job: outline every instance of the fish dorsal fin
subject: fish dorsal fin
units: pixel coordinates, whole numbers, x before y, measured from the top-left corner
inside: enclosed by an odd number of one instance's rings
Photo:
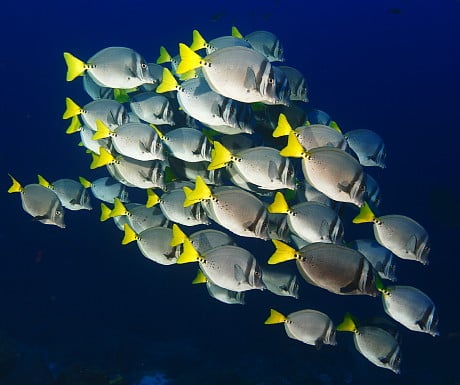
[[[275,197],[273,203],[268,206],[267,209],[269,213],[288,213],[289,209],[289,207],[282,193],[278,191],[275,195]]]
[[[358,331],[356,323],[356,319],[349,313],[345,313],[344,319],[336,328],[337,331],[347,331],[355,333],[359,332]]]
[[[232,26],[231,33],[232,36],[238,38],[243,39],[243,36],[236,26]]]
[[[374,214],[366,201],[363,205],[360,209],[360,213],[351,221],[356,224],[370,222],[374,221],[376,218]]]
[[[183,244],[188,237],[187,236],[177,224],[173,224],[172,229],[172,238],[170,242],[170,246],[174,247]]]
[[[130,224],[125,223],[124,226],[124,237],[122,241],[122,244],[125,245],[139,239],[139,237],[135,232],[129,225]]]
[[[228,163],[232,161],[233,154],[224,146],[218,141],[214,141],[213,144],[214,148],[211,152],[211,159],[212,159],[207,168],[209,170],[213,170],[225,167]]]
[[[23,191],[23,188],[19,182],[10,174],[8,174],[12,180],[12,184],[8,190],[8,193],[21,192]]]
[[[100,147],[100,153],[99,155],[92,153],[93,159],[93,160],[90,166],[90,169],[93,169],[108,165],[109,164],[113,163],[115,160],[115,158],[109,151],[102,147]]]
[[[199,31],[195,29],[192,34],[193,38],[192,40],[192,44],[190,45],[190,49],[194,51],[196,51],[200,49],[206,48],[207,44],[206,40],[203,38]]]
[[[247,282],[247,278],[245,275],[245,273],[240,265],[236,264],[234,264],[234,276],[236,281],[240,284]]]
[[[198,269],[197,274],[192,282],[192,284],[200,284],[208,282],[208,280],[204,273],[203,273],[201,269]]]
[[[68,52],[64,52],[63,54],[65,62],[66,62],[67,68],[66,80],[68,81],[72,81],[73,80],[77,77],[83,75],[84,72],[86,68],[86,64],[82,61],[70,53]]]
[[[161,64],[166,63],[171,61],[171,57],[169,53],[165,47],[164,46],[160,46],[160,54],[156,61],[156,64]]]
[[[306,153],[305,149],[303,147],[298,140],[294,132],[290,132],[288,136],[288,142],[287,146],[280,151],[280,155],[286,157],[293,157],[300,158],[305,157]]]
[[[194,262],[198,261],[199,258],[202,258],[194,247],[191,242],[188,238],[185,238],[184,241],[183,245],[184,245],[183,251],[177,259],[176,263],[179,264]]]
[[[70,98],[68,97],[67,96],[65,100],[66,104],[66,109],[63,114],[62,118],[64,119],[68,119],[74,116],[79,115],[83,112],[83,109]]]
[[[96,119],[96,123],[97,131],[93,134],[92,138],[93,140],[97,140],[104,139],[110,136],[112,132],[108,126],[101,120],[100,119]]]
[[[180,56],[181,60],[176,69],[177,74],[182,74],[199,67],[203,64],[202,58],[195,52],[186,45],[180,42],[179,47]]]
[[[278,123],[273,132],[272,135],[274,137],[288,136],[291,132],[295,132],[294,131],[292,127],[289,123],[285,114],[281,113],[280,114],[278,118]]]
[[[244,84],[244,87],[248,90],[252,91],[257,89],[257,85],[256,76],[253,69],[250,67],[248,67],[246,73]]]
[[[110,217],[124,216],[129,214],[129,212],[121,201],[117,196],[115,199],[114,197],[114,208],[111,210]]]
[[[184,203],[184,207],[190,206],[203,200],[211,199],[212,193],[210,189],[203,180],[200,176],[196,176],[195,190],[186,189],[184,186],[184,192],[186,196]]]
[[[155,90],[158,93],[163,93],[176,90],[178,86],[178,82],[174,76],[168,68],[163,68],[163,71],[162,80]]]
[[[147,198],[146,207],[149,208],[153,207],[159,203],[160,201],[160,197],[150,188],[148,189],[147,190]]]
[[[80,183],[86,188],[90,188],[91,186],[92,185],[90,181],[85,178],[80,176],[79,179]]]
[[[411,235],[406,243],[405,248],[408,252],[413,253],[415,254],[417,249],[417,238],[415,234]]]
[[[272,308],[271,310],[270,308],[270,314],[268,318],[264,321],[264,324],[277,324],[286,322],[287,318],[286,316],[276,310]]]
[[[102,222],[107,220],[110,218],[111,210],[106,204],[102,202],[101,205],[101,210],[100,221]]]
[[[36,176],[38,177],[38,183],[43,186],[50,189],[54,189],[53,188],[52,184],[48,181],[42,176],[40,174]]]
[[[276,240],[272,240],[272,241],[276,248],[276,250],[268,260],[267,263],[270,264],[276,264],[282,262],[288,261],[294,259],[296,259],[296,250],[283,242]]]
[[[65,134],[72,134],[80,131],[82,126],[80,121],[77,115],[76,115],[72,117],[70,125],[68,127],[65,132],[67,133]]]

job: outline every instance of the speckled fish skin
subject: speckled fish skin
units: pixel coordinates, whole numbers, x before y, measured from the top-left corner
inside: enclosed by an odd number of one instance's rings
[[[152,227],[168,227],[169,221],[164,215],[159,207],[155,206],[151,207],[147,207],[144,205],[139,205],[129,211],[128,222],[130,226],[136,233],[140,233],[145,230]]]
[[[205,253],[213,248],[228,245],[235,245],[234,240],[226,233],[218,230],[212,229],[206,229],[195,232],[189,236],[190,241],[195,249],[201,254]]]
[[[115,100],[103,99],[95,100],[85,105],[81,114],[82,122],[96,132],[97,129],[96,120],[100,120],[108,127],[112,130],[121,125],[128,122],[129,118],[127,111],[123,105]]]
[[[88,61],[91,67],[87,69],[87,73],[91,76],[96,83],[105,87],[127,89],[137,87],[145,83],[149,83],[153,84],[155,81],[150,74],[147,63],[141,55],[132,49],[124,47],[107,47],[93,55]]]
[[[173,107],[168,98],[162,95],[159,95],[153,92],[143,92],[130,97],[130,107],[139,119],[148,123],[159,125],[174,125],[174,118]]]
[[[401,351],[399,343],[393,336],[393,335],[381,328],[373,326],[360,326],[353,337],[355,346],[358,351],[371,362],[377,366],[391,370],[395,373],[400,373]]]
[[[220,49],[228,47],[236,46],[240,46],[250,48],[252,48],[251,44],[247,41],[243,39],[232,36],[223,36],[210,40],[206,45],[206,54],[208,55],[213,52]]]
[[[319,147],[334,147],[342,150],[346,150],[348,146],[345,137],[340,133],[334,129],[328,126],[319,124],[314,124],[306,126],[300,126],[295,129],[295,134],[300,143],[307,151]]]
[[[104,202],[110,203],[114,204],[114,198],[119,198],[123,202],[128,202],[128,192],[125,186],[114,179],[110,177],[101,177],[91,182],[91,191],[96,198]]]
[[[306,344],[319,347],[324,344],[331,345],[336,345],[335,333],[335,329],[331,319],[325,313],[310,309],[305,309],[289,314],[286,321],[284,323],[286,332],[289,337],[300,341]]]
[[[325,243],[312,243],[300,249],[301,259],[296,260],[297,266],[301,274],[306,281],[312,284],[323,288],[333,293],[343,295],[366,295],[375,296],[378,294],[375,283],[375,277],[373,268],[369,261],[358,251],[340,245]]]
[[[210,222],[203,207],[199,203],[186,207],[183,204],[185,197],[184,191],[181,187],[176,189],[171,189],[162,194],[159,205],[164,215],[172,222],[187,226],[194,226],[202,224],[209,224]]]
[[[168,149],[171,156],[184,160],[184,161],[193,163],[195,162],[210,161],[211,157],[211,152],[212,146],[210,142],[203,132],[194,128],[188,127],[182,127],[176,128],[164,135],[163,142]]]
[[[395,285],[386,287],[387,294],[383,292],[382,299],[384,309],[387,314],[410,330],[426,333],[435,336],[439,335],[437,328],[438,324],[438,316],[435,304],[423,291],[411,286]]]
[[[375,221],[373,226],[375,238],[380,244],[390,250],[397,256],[404,259],[417,261],[425,265],[428,264],[428,257],[430,250],[430,239],[428,234],[424,228],[418,223],[409,217],[401,215],[385,215],[380,217]]]
[[[179,249],[175,247],[169,246],[172,238],[172,231],[170,228],[160,227],[151,227],[141,232],[138,236],[137,243],[140,251],[145,257],[161,265],[171,265],[176,263],[177,258],[179,255]]]

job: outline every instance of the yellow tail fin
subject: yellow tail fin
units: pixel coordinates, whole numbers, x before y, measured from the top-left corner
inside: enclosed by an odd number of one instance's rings
[[[38,183],[43,186],[47,188],[48,188],[52,189],[53,187],[45,178],[40,175],[37,175],[38,179]]]
[[[64,59],[66,63],[67,67],[67,71],[66,78],[67,81],[71,81],[75,79],[77,77],[83,75],[84,72],[86,68],[86,64],[82,61],[71,54],[67,52],[64,52]]]
[[[292,127],[289,123],[285,115],[286,114],[281,113],[278,119],[278,123],[274,130],[272,134],[273,137],[277,137],[286,136],[290,134],[290,133],[294,131]]]
[[[137,235],[131,227],[126,223],[124,225],[124,237],[122,241],[122,244],[125,245],[129,243],[139,239],[138,235]]]
[[[161,64],[166,63],[171,61],[171,57],[169,53],[165,47],[161,45],[160,50],[160,54],[156,62],[157,64]]]
[[[72,134],[80,131],[82,127],[82,125],[77,115],[73,116],[70,124],[66,130],[66,134]]]
[[[367,202],[364,202],[363,206],[360,208],[360,212],[352,221],[352,222],[357,224],[362,223],[372,222],[376,219],[375,215],[372,211]]]
[[[346,313],[344,317],[344,319],[336,328],[337,331],[347,331],[355,333],[359,330],[357,330],[356,322],[350,313]]]
[[[184,248],[182,253],[178,258],[176,262],[178,264],[182,264],[187,263],[199,261],[198,260],[200,256],[194,247],[193,246],[189,239],[186,238],[184,241]]]
[[[281,313],[274,309],[270,309],[270,313],[269,317],[265,320],[264,324],[275,324],[284,323],[287,319],[288,318]]]
[[[201,269],[200,268],[197,272],[197,274],[192,282],[192,284],[200,284],[208,282],[208,280],[204,273],[203,273]]]
[[[107,220],[110,218],[111,210],[106,204],[102,202],[101,205],[101,210],[100,221],[102,222]]]
[[[162,80],[155,90],[158,93],[162,93],[176,90],[178,86],[178,82],[177,81],[171,72],[168,68],[164,68],[163,71]]]
[[[195,190],[186,189],[184,186],[184,192],[186,196],[184,203],[184,207],[190,206],[203,200],[211,199],[212,193],[210,189],[203,180],[200,176],[196,176]]]
[[[110,217],[122,216],[130,214],[129,213],[129,212],[119,198],[115,197],[117,198],[114,198],[114,206],[112,210],[111,209]]]
[[[203,59],[196,53],[186,45],[182,43],[179,44],[179,49],[181,60],[176,70],[177,74],[182,74],[199,67],[203,64]]]
[[[238,38],[243,39],[243,36],[237,28],[236,26],[232,26],[231,35],[234,37]]]
[[[146,207],[148,208],[152,207],[156,205],[160,202],[160,198],[151,188],[147,189],[147,198]]]
[[[214,147],[211,153],[212,160],[208,165],[207,170],[213,170],[225,167],[228,163],[232,161],[233,154],[225,147],[218,141],[213,142]]]
[[[304,157],[308,154],[299,142],[294,132],[291,132],[288,137],[288,143],[286,147],[280,151],[280,155],[286,157],[295,157],[300,158]]]
[[[96,123],[97,131],[93,134],[92,139],[93,140],[105,139],[105,138],[109,137],[112,132],[109,128],[102,120],[98,119],[97,118]]]
[[[207,43],[206,41],[199,32],[198,30],[193,30],[193,38],[192,43],[190,47],[191,50],[196,51],[200,49],[206,48]]]
[[[79,179],[80,183],[86,188],[90,188],[92,184],[90,181],[85,178],[80,176]]]
[[[297,255],[296,254],[296,250],[288,245],[280,241],[276,240],[272,240],[276,248],[276,250],[272,255],[267,262],[269,263],[267,264],[275,264],[291,260],[296,259]]]
[[[93,159],[93,160],[90,166],[90,169],[95,169],[113,163],[116,159],[111,155],[109,151],[102,147],[101,146],[99,150],[100,154],[99,155],[92,153]]]
[[[197,69],[193,69],[191,70],[186,72],[180,75],[179,78],[182,81],[193,79],[197,78],[199,76],[198,73]]]
[[[8,190],[8,193],[21,192],[23,191],[23,188],[19,182],[10,174],[8,174],[12,180],[12,184]]]
[[[157,126],[152,123],[148,125],[154,129],[154,130],[161,140],[164,141],[168,139],[159,129]]]
[[[276,192],[274,202],[267,207],[268,212],[271,213],[287,213],[289,212],[289,208],[284,196],[281,192]]]
[[[188,237],[187,236],[180,228],[177,224],[173,224],[172,229],[173,236],[170,242],[170,246],[174,247],[183,244]]]
[[[83,109],[78,105],[70,98],[66,97],[65,101],[66,103],[66,109],[64,113],[63,114],[63,119],[67,119],[80,114],[83,112]]]
[[[342,133],[341,129],[340,128],[336,122],[335,121],[331,121],[329,125],[330,127],[334,129],[340,133]]]

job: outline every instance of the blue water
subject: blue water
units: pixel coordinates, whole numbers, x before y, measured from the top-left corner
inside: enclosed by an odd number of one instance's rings
[[[460,177],[458,170],[460,62],[460,1],[454,0],[324,1],[249,1],[181,3],[142,1],[83,1],[76,3],[8,2],[0,12],[2,93],[1,99],[2,139],[0,187],[3,219],[0,232],[2,246],[0,272],[0,385],[65,384],[58,376],[66,371],[95,372],[113,378],[120,374],[128,384],[137,384],[144,375],[162,372],[175,384],[459,384],[456,352],[460,342],[458,278],[460,274],[458,252]],[[403,358],[400,376],[375,367],[355,351],[350,333],[338,335],[338,346],[316,349],[288,338],[281,325],[264,326],[270,306],[286,313],[309,307],[326,312],[337,324],[348,310],[360,317],[384,316],[379,299],[336,296],[302,282],[300,300],[277,297],[265,292],[249,292],[246,306],[227,306],[209,297],[204,287],[191,285],[196,266],[159,266],[143,257],[135,244],[121,246],[122,234],[110,222],[100,223],[98,210],[66,213],[66,230],[33,222],[21,208],[19,196],[7,193],[10,172],[23,184],[33,183],[38,172],[50,180],[83,176],[93,179],[106,174],[104,170],[89,170],[90,157],[77,145],[79,139],[65,134],[68,122],[61,120],[66,95],[81,103],[89,101],[79,83],[66,83],[62,53],[67,50],[85,59],[106,46],[126,46],[135,49],[149,61],[155,61],[161,44],[174,53],[178,42],[191,43],[191,31],[196,28],[208,39],[228,34],[235,24],[243,34],[262,29],[276,33],[284,44],[286,64],[300,69],[308,81],[310,105],[330,113],[344,131],[366,127],[378,132],[385,141],[388,153],[386,170],[371,170],[383,189],[381,212],[405,214],[424,225],[433,240],[429,266],[407,261],[398,261],[398,283],[416,286],[428,294],[439,308],[441,337],[435,338],[401,328]],[[274,251],[271,244],[247,240],[242,243],[263,261]],[[371,234],[371,226],[346,224],[346,238]]]

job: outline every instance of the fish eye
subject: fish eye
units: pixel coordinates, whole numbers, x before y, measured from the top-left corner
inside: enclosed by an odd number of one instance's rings
[[[62,214],[61,210],[56,210],[55,213],[56,216],[60,216]]]
[[[268,78],[268,82],[271,84],[274,84],[274,78]]]
[[[148,66],[146,65],[148,64],[142,63],[141,66],[142,69],[147,69]]]

